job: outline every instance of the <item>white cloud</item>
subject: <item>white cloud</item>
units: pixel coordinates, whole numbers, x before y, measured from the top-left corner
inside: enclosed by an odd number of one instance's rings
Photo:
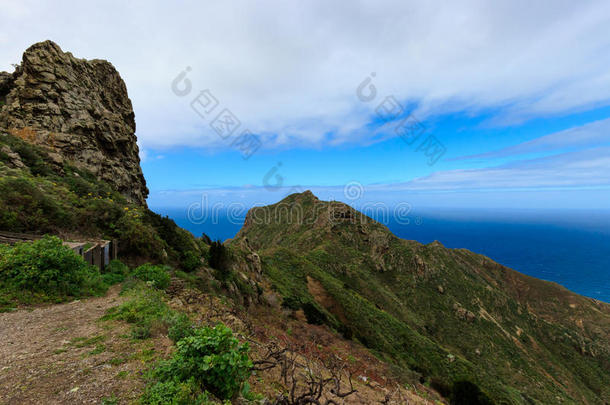
[[[428,176],[416,179],[406,183],[394,185],[393,189],[406,191],[475,190],[491,190],[530,189],[534,190],[558,188],[573,189],[597,187],[607,188],[610,194],[610,147],[601,147],[545,157],[514,162],[495,167],[472,169],[461,169],[436,172]]]
[[[560,150],[571,149],[588,148],[606,145],[610,145],[610,119],[606,119],[596,121],[580,126],[567,129],[544,136],[516,145],[485,153],[459,158],[454,160],[481,158],[493,158],[541,152],[551,152]]]
[[[0,50],[3,67],[19,61],[21,52],[32,43],[50,38],[79,57],[110,59],[126,81],[136,111],[140,143],[147,148],[182,145],[227,147],[189,108],[187,100],[176,97],[170,90],[170,82],[186,66],[193,67],[189,76],[196,90],[210,88],[222,105],[231,109],[248,129],[264,135],[268,146],[318,145],[370,141],[371,134],[362,130],[378,100],[389,94],[418,103],[420,116],[456,110],[474,110],[504,107],[495,122],[509,123],[608,104],[610,100],[610,3],[606,1],[507,1],[417,2],[405,1],[299,2],[271,1],[178,2],[110,1],[101,2],[4,0],[0,6],[5,11],[0,18],[0,38],[12,38]],[[373,71],[379,99],[366,105],[358,101],[354,93],[358,84]]]

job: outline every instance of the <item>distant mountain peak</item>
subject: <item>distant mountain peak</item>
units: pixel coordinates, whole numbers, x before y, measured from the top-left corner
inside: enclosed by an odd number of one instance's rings
[[[354,336],[368,347],[386,355],[398,363],[418,371],[426,378],[448,384],[465,378],[476,382],[498,403],[599,403],[610,394],[608,373],[589,374],[588,369],[606,370],[610,361],[610,345],[607,338],[610,325],[610,306],[574,294],[555,284],[526,276],[465,249],[447,249],[438,240],[427,245],[397,238],[383,225],[342,202],[318,200],[310,191],[290,195],[276,204],[250,209],[243,227],[229,245],[237,249],[246,246],[244,256],[256,254],[259,273],[268,275],[274,290],[282,295],[286,307],[306,310],[315,322],[323,322],[348,337]]]
[[[278,202],[278,204],[297,203],[303,203],[319,201],[318,197],[310,190],[306,190],[299,193],[293,193],[288,195]]]

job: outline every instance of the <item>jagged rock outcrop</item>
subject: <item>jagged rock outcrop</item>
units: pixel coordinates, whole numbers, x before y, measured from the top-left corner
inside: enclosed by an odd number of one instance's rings
[[[22,62],[11,75],[0,71],[0,128],[30,142],[50,149],[50,155],[58,165],[66,160],[81,168],[89,170],[100,179],[110,184],[132,201],[145,205],[148,191],[140,165],[135,133],[135,117],[125,84],[116,69],[108,61],[76,59],[71,53],[63,52],[59,46],[50,40],[33,45],[24,52]]]

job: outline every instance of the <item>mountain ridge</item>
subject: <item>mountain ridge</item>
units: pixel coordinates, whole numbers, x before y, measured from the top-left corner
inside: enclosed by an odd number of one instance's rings
[[[462,377],[475,380],[498,402],[517,403],[567,401],[571,403],[602,403],[610,394],[608,388],[610,365],[610,305],[574,293],[556,284],[524,275],[464,249],[447,249],[437,242],[426,245],[396,237],[386,227],[343,203],[319,201],[311,192],[290,195],[274,205],[253,208],[248,212],[244,226],[230,244],[236,245],[245,240],[262,260],[262,272],[270,278],[276,291],[281,293],[287,306],[302,307],[314,305],[324,322],[349,337],[354,337],[384,356],[420,373],[427,379],[440,379],[448,384]],[[425,352],[428,359],[418,355]],[[319,284],[312,288],[312,280]]]

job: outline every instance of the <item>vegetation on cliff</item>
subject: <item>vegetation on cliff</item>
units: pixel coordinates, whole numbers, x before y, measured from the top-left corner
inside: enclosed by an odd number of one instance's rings
[[[63,52],[59,46],[51,41],[44,41],[33,45],[24,52],[21,64],[11,73],[0,72],[0,128],[10,133],[26,138],[30,143],[45,147],[49,151],[54,162],[61,164],[68,162],[79,169],[86,170],[118,191],[131,202],[144,206],[148,191],[140,165],[135,133],[135,116],[125,83],[111,63],[98,59],[90,61],[74,57],[71,53]]]
[[[88,171],[79,169],[68,163],[55,164],[46,149],[33,145],[14,135],[0,132],[0,230],[41,234],[47,233],[61,235],[67,239],[84,237],[114,239],[119,240],[119,253],[122,259],[134,263],[148,261],[173,263],[191,271],[195,269],[203,254],[205,244],[193,237],[189,232],[178,227],[173,220],[159,215],[140,205],[131,202],[105,182],[99,180]]]
[[[291,195],[276,205],[253,208],[249,213],[244,227],[231,244],[236,251],[248,246],[261,256],[263,274],[271,280],[272,288],[283,297],[285,308],[303,310],[311,323],[323,322],[347,337],[360,341],[384,359],[418,375],[450,396],[453,385],[465,379],[477,385],[497,403],[603,403],[610,395],[610,346],[608,338],[610,327],[610,306],[572,293],[557,285],[525,276],[469,251],[447,249],[437,242],[427,245],[397,238],[385,227],[342,203],[320,201],[309,192]]]
[[[63,245],[60,238],[48,236],[38,241],[18,243],[13,246],[0,244],[0,310],[9,308],[16,304],[29,304],[43,302],[58,302],[85,296],[99,295],[106,292],[108,285],[100,273],[98,268],[89,265],[69,248]]]

